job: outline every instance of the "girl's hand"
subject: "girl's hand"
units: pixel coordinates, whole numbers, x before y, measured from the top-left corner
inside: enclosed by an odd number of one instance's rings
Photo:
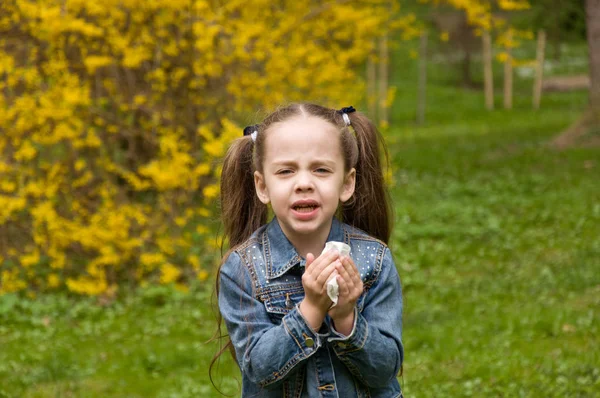
[[[332,303],[327,294],[326,284],[334,270],[342,265],[337,251],[328,251],[315,259],[313,254],[309,253],[306,258],[305,272],[302,277],[302,283],[305,293],[305,297],[300,304],[300,311],[311,327],[316,330],[320,327],[326,314]]]
[[[333,321],[336,330],[341,334],[348,335],[351,333],[354,322],[354,310],[358,299],[363,292],[363,283],[357,268],[352,259],[347,256],[341,257],[339,265],[336,264],[336,270],[338,274],[337,279],[339,287],[339,295],[338,304],[329,310],[329,314]]]

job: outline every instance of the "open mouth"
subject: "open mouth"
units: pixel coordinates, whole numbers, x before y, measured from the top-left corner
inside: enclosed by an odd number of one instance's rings
[[[306,200],[301,200],[295,201],[292,205],[292,210],[296,212],[296,213],[309,214],[315,211],[319,206],[319,205],[316,201],[312,200],[308,200],[304,199]]]
[[[292,208],[296,211],[302,213],[309,213],[315,210],[318,207],[315,205],[296,205]]]

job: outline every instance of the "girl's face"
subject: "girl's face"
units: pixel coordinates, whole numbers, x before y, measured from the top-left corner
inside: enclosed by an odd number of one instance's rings
[[[308,237],[324,242],[330,231],[332,219],[340,202],[346,202],[354,193],[356,169],[345,171],[340,141],[340,132],[335,126],[321,118],[298,116],[268,127],[264,151],[263,172],[255,172],[255,185],[259,199],[265,204],[270,203],[283,231],[291,242],[304,240]]]

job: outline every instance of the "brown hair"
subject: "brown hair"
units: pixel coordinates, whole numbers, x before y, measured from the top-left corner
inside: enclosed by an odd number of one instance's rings
[[[258,198],[254,184],[254,171],[262,172],[264,159],[265,143],[271,126],[295,117],[318,117],[330,123],[340,131],[340,142],[344,159],[344,166],[346,173],[352,168],[356,168],[356,179],[354,195],[348,201],[342,204],[339,214],[341,221],[360,229],[388,244],[391,231],[391,211],[390,202],[383,175],[381,150],[385,156],[386,166],[388,161],[387,152],[383,138],[374,125],[366,116],[359,112],[346,113],[350,120],[354,132],[345,124],[342,112],[310,103],[295,103],[278,109],[266,117],[262,123],[251,127],[257,132],[255,142],[249,134],[233,141],[224,159],[221,181],[221,210],[224,229],[224,238],[228,240],[230,249],[224,257],[225,260],[231,249],[248,239],[254,231],[267,222],[268,209]],[[229,347],[234,354],[231,340],[220,350],[211,363],[211,368],[221,353]],[[224,337],[221,333],[221,315],[217,314],[218,322],[217,338]],[[217,271],[216,292],[218,298],[219,284],[219,274]]]

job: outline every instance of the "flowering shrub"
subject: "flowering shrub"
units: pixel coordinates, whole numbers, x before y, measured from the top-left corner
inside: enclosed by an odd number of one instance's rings
[[[218,196],[219,161],[231,140],[242,134],[240,125],[255,120],[254,112],[289,100],[312,99],[337,107],[355,102],[364,90],[355,68],[364,61],[381,29],[408,26],[404,20],[387,21],[397,10],[386,1],[349,2],[234,0],[223,2],[184,0],[2,0],[0,10],[0,293],[62,289],[85,295],[113,294],[119,284],[173,283],[182,285],[191,278],[206,279],[219,243],[215,238],[216,201]]]

